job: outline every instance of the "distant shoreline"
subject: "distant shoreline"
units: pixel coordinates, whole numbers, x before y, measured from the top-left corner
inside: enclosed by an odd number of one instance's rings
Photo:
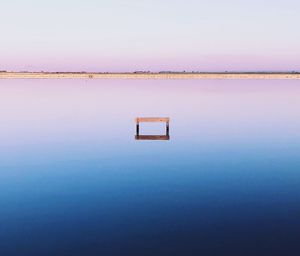
[[[206,72],[201,73],[169,72],[152,73],[146,72],[124,73],[107,73],[73,72],[0,72],[0,79],[300,79],[300,73],[284,73],[276,72],[272,73],[256,72],[227,72],[219,73],[217,72],[213,73]]]

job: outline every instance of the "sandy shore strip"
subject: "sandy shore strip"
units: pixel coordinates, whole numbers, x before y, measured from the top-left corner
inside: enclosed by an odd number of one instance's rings
[[[140,74],[132,73],[78,73],[74,72],[67,73],[63,73],[29,72],[0,72],[0,79],[300,79],[300,73],[138,73]]]

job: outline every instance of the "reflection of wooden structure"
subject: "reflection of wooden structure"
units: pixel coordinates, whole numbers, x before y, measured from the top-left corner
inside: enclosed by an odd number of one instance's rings
[[[168,135],[136,135],[135,138],[137,140],[170,140],[170,136]]]
[[[147,118],[136,118],[136,134],[135,139],[138,140],[168,140],[170,139],[169,132],[169,126],[170,118],[162,117],[164,118],[153,117],[149,117]],[[164,135],[140,135],[139,132],[140,131],[139,126],[141,122],[165,122],[166,124],[166,134]]]

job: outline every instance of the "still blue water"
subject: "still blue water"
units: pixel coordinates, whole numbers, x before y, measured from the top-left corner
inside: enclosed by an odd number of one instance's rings
[[[0,255],[8,256],[87,255],[263,255],[300,255],[300,81],[226,80],[1,80],[0,86]],[[170,141],[135,141],[135,118],[139,116],[170,116]],[[164,134],[165,128],[163,124],[141,124],[141,134]]]

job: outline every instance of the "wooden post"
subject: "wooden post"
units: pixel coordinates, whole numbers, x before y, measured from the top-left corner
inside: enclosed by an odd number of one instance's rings
[[[169,136],[169,121],[167,121],[166,124],[166,135]]]
[[[136,135],[139,136],[139,122],[137,122],[136,125]]]

